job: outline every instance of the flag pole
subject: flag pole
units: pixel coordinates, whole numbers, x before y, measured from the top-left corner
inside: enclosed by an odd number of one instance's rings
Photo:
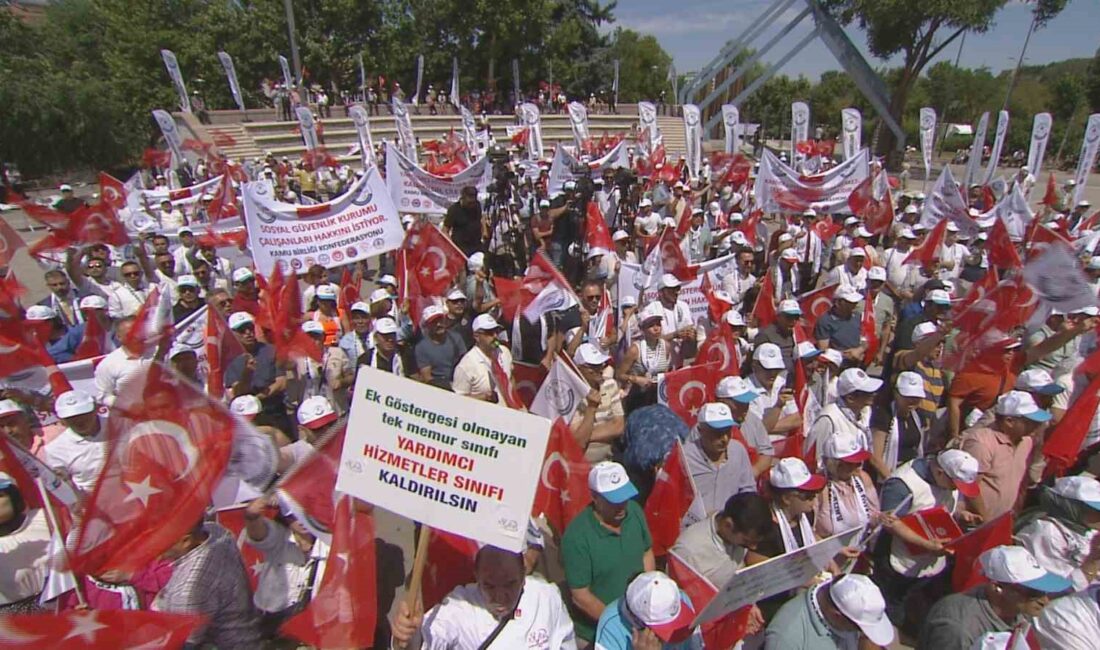
[[[427,561],[429,543],[432,530],[430,526],[421,524],[410,580],[405,595],[405,602],[410,612],[416,611],[417,605],[420,600],[422,580]]]
[[[39,493],[42,500],[48,523],[52,530],[60,537],[61,535],[61,529],[59,524],[43,480],[41,477],[36,477],[35,482]],[[74,573],[74,591],[81,608],[87,609],[88,605],[81,588],[80,582],[76,578]],[[61,551],[66,569],[70,571],[69,566],[69,558],[67,546],[62,538]]]

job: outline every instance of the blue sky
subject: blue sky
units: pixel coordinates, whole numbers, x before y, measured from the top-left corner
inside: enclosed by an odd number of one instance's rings
[[[665,0],[620,0],[615,10],[616,24],[656,36],[664,49],[672,55],[678,72],[697,70],[714,57],[726,41],[737,36],[772,4],[770,0],[679,0],[672,4]],[[1028,47],[1026,63],[1039,64],[1068,58],[1093,56],[1100,43],[1096,29],[1100,16],[1100,0],[1071,0],[1065,10],[1045,27],[1034,34]],[[1014,66],[1031,20],[1030,8],[1018,0],[1013,0],[997,14],[994,27],[983,35],[967,34],[960,65],[970,67],[986,66],[995,72]],[[831,53],[820,42],[814,41],[780,71],[793,76],[803,75],[815,81],[822,72],[839,67]],[[765,62],[772,62],[780,57],[809,31],[813,19],[807,18],[764,57]],[[872,67],[879,68],[884,62],[870,57],[866,50],[866,39],[856,26],[847,30],[854,44],[863,51]],[[754,42],[758,48],[767,42],[787,21],[782,18]],[[957,41],[945,49],[938,59],[953,61],[958,51]],[[786,13],[793,18],[802,8],[802,2],[796,2]]]

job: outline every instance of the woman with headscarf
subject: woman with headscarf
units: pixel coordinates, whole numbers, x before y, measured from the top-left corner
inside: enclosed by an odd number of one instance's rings
[[[814,532],[820,539],[870,523],[879,511],[879,502],[877,493],[869,475],[863,470],[863,464],[871,455],[862,445],[857,435],[851,432],[839,430],[826,437],[818,448],[823,458],[827,482],[825,487],[816,497],[813,508],[814,520]]]
[[[50,532],[44,511],[39,508],[29,509],[23,495],[10,475],[0,472],[0,559],[0,615],[33,613],[41,610],[38,600],[43,588],[48,571]]]
[[[1100,518],[1100,480],[1083,476],[1071,476],[1057,479],[1052,487],[1043,487],[1040,493],[1038,506],[1024,512],[1017,522],[1015,536],[1021,545],[1029,549],[1044,568],[1073,581],[1075,590],[1083,590],[1100,576]]]

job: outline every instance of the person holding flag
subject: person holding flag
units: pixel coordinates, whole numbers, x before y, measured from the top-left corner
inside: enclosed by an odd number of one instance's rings
[[[494,367],[499,366],[505,376],[511,378],[512,357],[507,348],[499,343],[498,335],[503,329],[490,314],[481,314],[473,320],[472,327],[475,344],[462,358],[455,367],[452,388],[456,394],[467,396],[478,400],[496,403],[503,402],[505,398],[501,391],[505,390],[494,377]]]

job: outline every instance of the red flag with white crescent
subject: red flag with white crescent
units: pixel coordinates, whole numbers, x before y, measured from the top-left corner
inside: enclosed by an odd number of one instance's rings
[[[812,334],[817,320],[831,309],[834,294],[840,284],[832,284],[805,294],[799,298],[799,304],[803,314],[801,321],[805,324],[806,331]]]
[[[718,588],[688,563],[674,552],[669,552],[668,557],[668,574],[690,598],[696,612],[701,612],[718,593]],[[747,635],[752,606],[748,605],[724,616],[715,621],[704,623],[701,627],[705,648],[733,648]]]
[[[540,473],[540,479],[536,492],[532,515],[544,514],[551,528],[560,535],[564,532],[570,521],[592,501],[587,481],[591,467],[567,423],[562,418],[555,418]]]
[[[656,481],[646,501],[644,509],[647,523],[652,539],[652,549],[655,556],[660,557],[666,555],[679,537],[684,519],[693,508],[700,521],[706,515],[701,503],[697,503],[698,495],[685,459],[682,446],[677,438],[658,471]]]
[[[665,373],[658,388],[659,398],[690,427],[695,426],[700,408],[715,399],[715,388],[719,379],[717,363],[698,364]]]
[[[100,171],[99,176],[100,195],[103,201],[116,210],[126,206],[127,197],[128,193],[123,182],[109,174]]]
[[[775,321],[777,314],[775,300],[773,274],[769,271],[765,276],[761,284],[751,315],[756,321],[756,326],[761,329],[766,327]]]
[[[723,319],[709,334],[699,348],[697,359],[697,363],[708,364],[717,364],[717,371],[720,376],[736,375],[740,374],[741,360],[739,350],[731,328]]]
[[[106,650],[138,650],[152,648],[182,648],[190,635],[204,623],[206,617],[193,614],[180,614],[141,610],[127,610],[93,609],[89,610],[72,610],[55,614],[16,614],[4,616],[0,629],[0,637],[4,642],[4,648],[11,650],[22,648],[37,650],[65,649]]]
[[[311,532],[318,536],[329,537],[333,529],[335,518],[335,487],[346,429],[342,425],[320,442],[311,454],[297,463],[281,478],[276,487],[280,499]]]

